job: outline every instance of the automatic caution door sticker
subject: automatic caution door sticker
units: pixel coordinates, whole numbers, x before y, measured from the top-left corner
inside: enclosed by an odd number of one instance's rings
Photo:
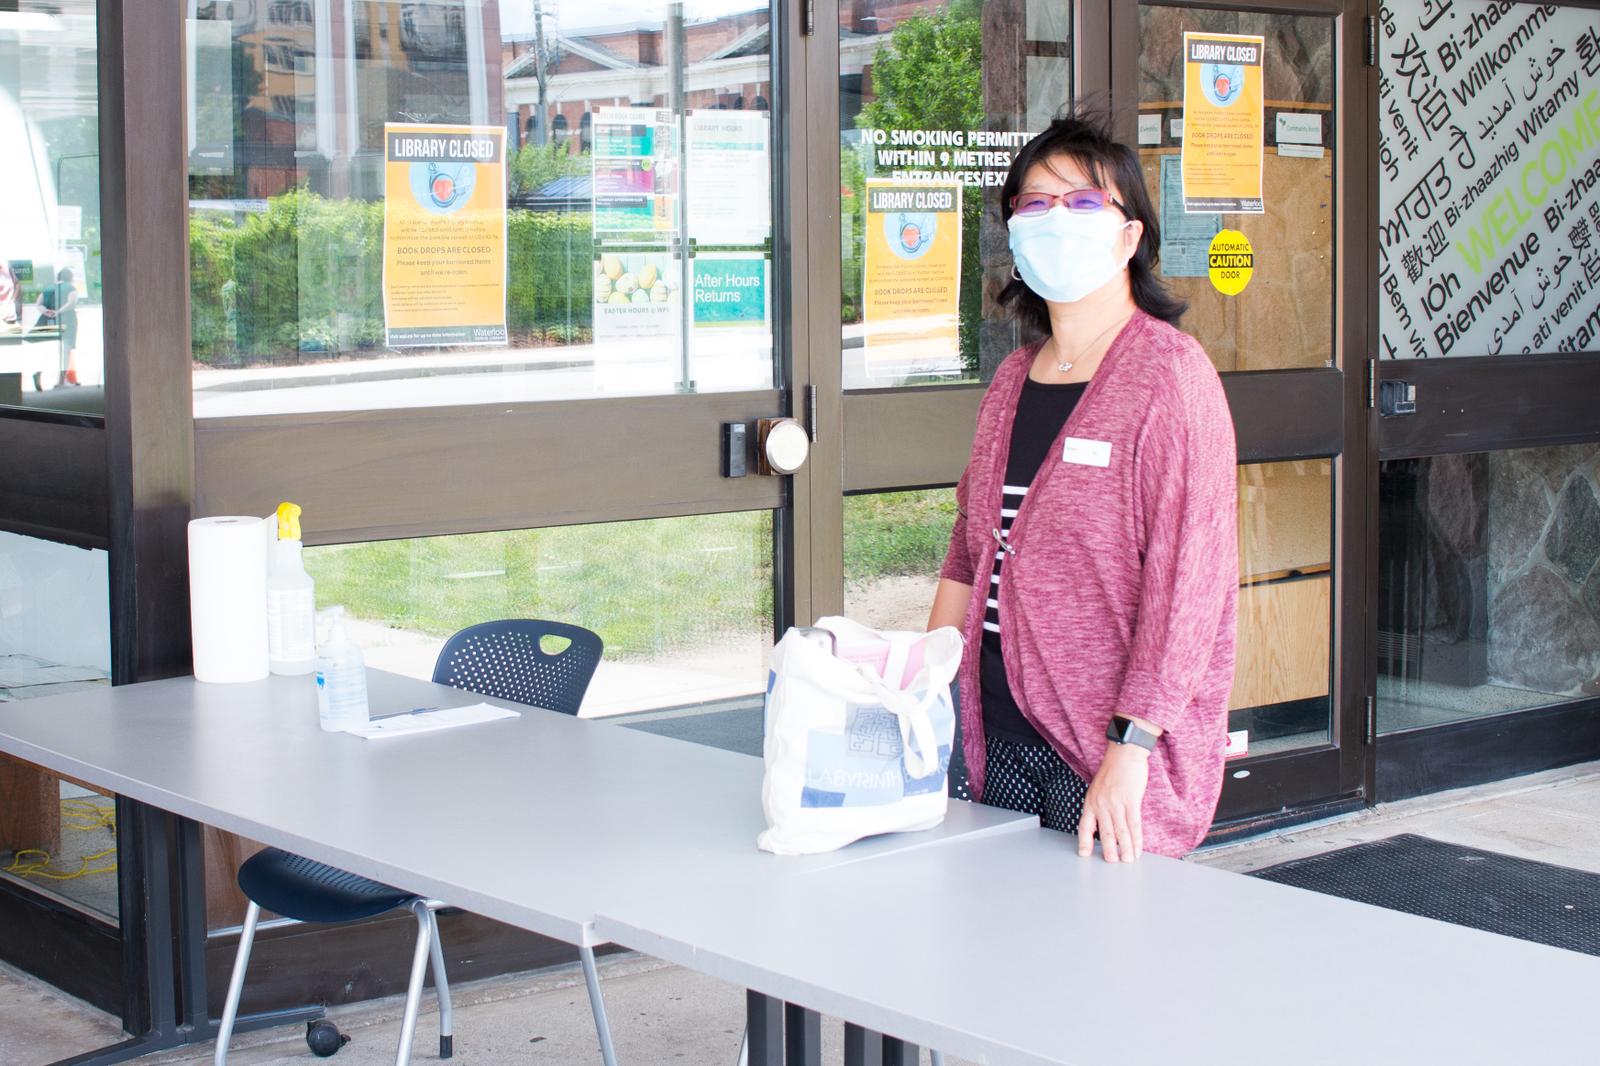
[[[1253,250],[1249,239],[1243,234],[1234,230],[1224,229],[1217,233],[1210,243],[1208,254],[1208,271],[1211,282],[1218,291],[1230,296],[1237,295],[1249,284],[1253,271]]]

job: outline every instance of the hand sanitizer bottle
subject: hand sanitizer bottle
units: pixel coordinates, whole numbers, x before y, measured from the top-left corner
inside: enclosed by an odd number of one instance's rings
[[[369,715],[364,658],[358,646],[350,642],[342,626],[344,610],[343,606],[335,606],[318,613],[318,622],[326,625],[327,637],[318,650],[316,662],[316,679],[321,729],[331,732],[361,728],[369,723]]]
[[[315,610],[314,583],[304,568],[300,523],[301,507],[285,501],[277,509],[278,537],[274,545],[267,584],[269,667],[271,673],[281,675],[303,675],[313,671],[316,657],[314,620]]]

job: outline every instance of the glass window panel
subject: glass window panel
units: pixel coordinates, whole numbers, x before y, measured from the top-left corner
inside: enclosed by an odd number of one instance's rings
[[[1327,742],[1329,737],[1332,611],[1332,462],[1327,459],[1241,466],[1238,473],[1240,573],[1235,684],[1230,701],[1230,730],[1247,730],[1251,755]],[[953,488],[848,496],[844,511],[845,608],[847,615],[874,627],[920,630],[926,623],[956,513]]]
[[[0,703],[55,695],[109,683],[110,661],[109,582],[106,554],[0,531]],[[114,919],[119,912],[114,797],[81,786],[14,758],[0,755],[0,877],[15,880],[76,906]]]
[[[468,625],[504,618],[545,618],[583,625],[600,634],[605,654],[585,696],[581,716],[760,756],[763,732],[762,699],[773,632],[773,513],[764,511],[311,547],[303,554],[320,606],[345,605],[347,634],[363,649],[367,666],[429,680],[445,639]],[[261,845],[207,828],[207,917],[214,931],[240,923],[246,903],[233,883],[238,864]]]
[[[1011,264],[1000,209],[1000,190],[1013,153],[1071,101],[1070,5],[1034,0],[852,0],[840,4],[841,272],[843,384],[850,389],[986,380],[1021,339],[993,298],[1008,281]]]
[[[1432,0],[1396,0],[1381,5],[1379,48],[1379,326],[1384,357],[1470,356],[1595,350],[1600,319],[1600,146],[1593,131],[1600,108],[1600,32],[1592,8],[1465,0],[1442,6]]]
[[[922,631],[926,624],[957,512],[953,488],[849,496],[844,499],[844,599],[846,616],[878,629]]]
[[[1381,469],[1377,724],[1384,733],[1600,696],[1600,445],[1581,445],[1385,462]]]
[[[1323,366],[1335,358],[1334,327],[1336,236],[1334,221],[1337,115],[1333,19],[1303,15],[1279,15],[1217,10],[1140,6],[1140,119],[1158,124],[1157,144],[1140,143],[1140,153],[1162,230],[1160,274],[1169,287],[1191,304],[1181,326],[1199,339],[1219,371]],[[1183,33],[1187,32],[1237,33],[1263,36],[1264,107],[1263,214],[1185,214],[1181,199],[1182,126],[1184,99]],[[1254,272],[1245,289],[1236,296],[1223,295],[1210,281],[1207,256],[1211,239],[1221,228],[1242,232],[1254,248]]]
[[[190,29],[191,107],[190,218],[195,408],[198,417],[770,388],[773,384],[770,17],[760,2],[690,5],[650,0],[625,5],[562,0],[510,5],[493,0],[357,0],[248,4],[219,0],[194,6]],[[440,137],[462,128],[476,147],[503,141],[502,161],[453,159]]]
[[[307,548],[305,555],[320,605],[344,604],[351,619],[352,638],[364,648],[370,666],[421,678],[429,677],[446,638],[468,625],[497,618],[542,616],[594,629],[605,642],[605,656],[584,702],[583,717],[606,717],[753,696],[764,690],[764,655],[772,640],[772,516],[762,511]]]
[[[95,0],[15,0],[0,6],[0,140],[10,148],[10,157],[0,173],[0,405],[99,414],[104,412],[101,295],[96,8]]]
[[[1250,755],[1328,742],[1330,717],[1333,562],[1333,501],[1332,460],[1321,459],[1240,466],[1238,483],[1240,572],[1235,680],[1230,702],[1229,730],[1247,730]]]

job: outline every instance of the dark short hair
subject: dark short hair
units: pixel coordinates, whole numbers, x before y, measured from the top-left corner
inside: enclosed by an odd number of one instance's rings
[[[1012,199],[1019,192],[1025,175],[1032,166],[1059,155],[1072,159],[1098,189],[1115,188],[1120,194],[1125,217],[1142,223],[1142,237],[1127,267],[1134,304],[1151,316],[1175,326],[1187,309],[1187,303],[1170,292],[1155,273],[1159,261],[1160,235],[1157,215],[1146,188],[1142,169],[1136,150],[1112,138],[1106,114],[1080,111],[1053,119],[1049,126],[1020,150],[1011,165],[1002,192],[1002,218],[1009,223]],[[1014,275],[997,299],[1025,326],[1043,334],[1050,331],[1047,303]]]

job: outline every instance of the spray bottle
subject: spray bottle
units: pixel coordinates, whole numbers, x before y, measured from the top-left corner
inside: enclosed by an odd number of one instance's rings
[[[327,635],[318,649],[316,681],[321,729],[327,732],[343,731],[366,726],[369,721],[365,666],[360,648],[349,640],[343,628],[344,607],[334,606],[317,613],[317,622]]]
[[[277,509],[278,537],[274,545],[267,584],[267,604],[270,672],[281,675],[302,675],[312,672],[316,659],[314,582],[304,568],[299,518],[302,509],[294,503],[284,502]]]

